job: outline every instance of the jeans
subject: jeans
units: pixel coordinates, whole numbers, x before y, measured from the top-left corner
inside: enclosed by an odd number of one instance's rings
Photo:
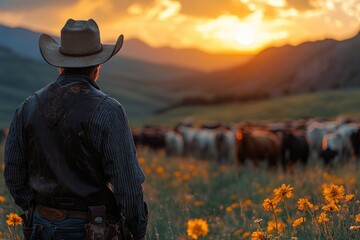
[[[37,213],[35,211],[33,218],[33,230],[31,234],[30,240],[87,240],[86,231],[84,227],[84,224],[88,223],[88,220],[81,219],[69,218],[59,221],[50,221],[42,217]]]

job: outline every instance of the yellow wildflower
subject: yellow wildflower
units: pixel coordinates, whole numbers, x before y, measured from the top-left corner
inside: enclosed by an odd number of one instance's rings
[[[322,212],[317,218],[318,223],[325,223],[329,222],[329,218],[328,218],[326,213],[324,212]]]
[[[174,172],[174,174],[175,177],[180,177],[181,175],[182,174],[178,171]]]
[[[345,196],[345,198],[346,202],[352,201],[354,199],[355,195],[353,194],[349,194]]]
[[[298,209],[302,211],[305,211],[307,207],[310,209],[312,209],[314,207],[313,204],[312,204],[305,198],[300,198],[297,203],[298,205]]]
[[[272,220],[268,222],[267,231],[270,232],[274,231],[277,227],[278,232],[282,232],[285,229],[286,225],[285,223],[280,220],[276,221]]]
[[[282,184],[279,188],[274,189],[274,199],[278,200],[279,201],[284,201],[285,198],[290,198],[294,197],[293,190],[293,188],[289,185]]]
[[[341,186],[339,187],[333,184],[329,186],[331,187],[326,186],[324,187],[323,194],[325,198],[328,202],[332,202],[333,201],[337,202],[342,199],[344,198],[345,190],[343,186]]]
[[[355,217],[355,221],[358,222],[360,222],[360,214],[357,214]]]
[[[164,173],[164,168],[160,166],[156,168],[156,173],[160,175]]]
[[[278,208],[274,210],[274,213],[277,215],[283,212],[283,210],[279,208]]]
[[[206,220],[199,218],[201,219],[192,219],[188,220],[187,225],[187,235],[193,239],[199,239],[200,236],[205,236],[209,233],[208,224]]]
[[[306,218],[302,217],[299,218],[295,220],[294,221],[292,226],[295,227],[297,227],[306,221]]]
[[[7,216],[6,224],[10,226],[12,226],[21,225],[23,220],[18,214],[14,213],[11,213],[5,216]]]
[[[6,197],[4,196],[0,196],[0,202],[5,202],[6,201]]]
[[[232,211],[232,207],[231,206],[227,206],[229,207],[226,207],[226,212],[228,212],[228,213]]]
[[[238,203],[232,203],[231,207],[233,208],[237,208],[241,205]]]
[[[184,174],[182,178],[182,179],[186,181],[191,179],[191,175],[189,174]]]
[[[322,210],[334,212],[332,211],[340,211],[340,209],[341,207],[337,205],[336,204],[333,200],[332,202],[330,202],[326,205],[322,207]]]
[[[265,239],[265,235],[262,231],[258,230],[257,230],[251,234],[251,240],[260,240]]]
[[[272,200],[268,198],[266,198],[263,202],[263,204],[262,205],[265,211],[274,211],[276,208],[276,203]]]
[[[140,157],[139,156],[138,161],[140,165],[144,165],[145,161],[145,158],[144,157]]]
[[[195,201],[194,204],[194,206],[199,207],[199,206],[203,206],[204,202],[200,201]]]

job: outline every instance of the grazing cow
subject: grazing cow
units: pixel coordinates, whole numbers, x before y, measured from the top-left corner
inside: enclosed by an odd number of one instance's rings
[[[268,163],[268,167],[273,169],[276,168],[277,164],[280,154],[280,141],[279,137],[275,134],[267,130],[261,129],[254,129],[246,128],[244,129],[238,129],[236,135],[236,139],[237,155],[238,163],[245,164],[246,159],[250,159],[255,167],[257,167],[260,160],[266,160]]]
[[[189,156],[192,154],[193,150],[193,143],[194,137],[196,133],[198,130],[194,128],[186,126],[180,126],[178,127],[177,128],[178,132],[182,135],[183,140],[184,156]]]
[[[341,151],[342,147],[342,143],[340,134],[338,132],[334,131],[335,132],[329,132],[324,135],[322,141],[322,150],[320,156],[324,161],[324,165],[332,167],[335,163],[339,162],[339,152]]]
[[[324,135],[328,132],[334,131],[337,127],[337,123],[333,122],[311,122],[308,126],[306,132],[306,134],[310,144],[310,148],[311,158],[314,160],[319,158],[321,153],[322,153],[322,140]]]
[[[157,127],[145,126],[142,130],[142,142],[144,146],[147,146],[155,150],[163,149],[165,146],[165,136],[164,138],[165,131],[163,128],[159,127]]]
[[[221,128],[216,131],[215,140],[216,154],[216,161],[220,163],[224,162],[225,163],[233,163],[235,158],[235,132],[229,129],[223,128]]]
[[[165,146],[166,154],[170,156],[173,155],[182,156],[184,152],[184,143],[183,138],[181,134],[175,131],[171,130],[170,130],[165,133]]]
[[[355,150],[352,145],[351,138],[359,129],[357,125],[349,123],[350,124],[342,124],[339,128],[332,132],[327,133],[323,138],[322,143],[322,149],[321,156],[324,160],[325,165],[331,165],[338,163],[344,164],[350,160],[354,156]]]
[[[292,174],[295,166],[299,160],[305,169],[308,160],[310,148],[309,145],[308,140],[304,131],[298,130],[285,130],[282,137],[281,144],[281,161],[283,169],[286,172],[289,167]]]
[[[214,130],[206,129],[199,129],[195,134],[194,136],[192,145],[193,145],[192,151],[195,157],[201,159],[205,159],[209,160],[211,159],[215,159],[215,132]]]

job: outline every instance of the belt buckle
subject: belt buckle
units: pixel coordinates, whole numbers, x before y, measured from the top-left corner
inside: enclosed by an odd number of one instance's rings
[[[67,211],[63,209],[59,209],[42,206],[38,206],[38,211],[41,216],[46,219],[52,221],[60,221],[65,219],[67,215],[66,212]]]

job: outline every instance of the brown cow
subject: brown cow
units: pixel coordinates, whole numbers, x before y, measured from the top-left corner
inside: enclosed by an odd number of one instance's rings
[[[247,127],[238,129],[236,136],[236,143],[237,151],[236,149],[238,163],[242,165],[245,164],[246,160],[250,159],[256,168],[261,160],[266,160],[269,168],[275,169],[277,165],[280,155],[280,140],[278,136],[270,131],[264,129],[254,128],[249,128]]]

